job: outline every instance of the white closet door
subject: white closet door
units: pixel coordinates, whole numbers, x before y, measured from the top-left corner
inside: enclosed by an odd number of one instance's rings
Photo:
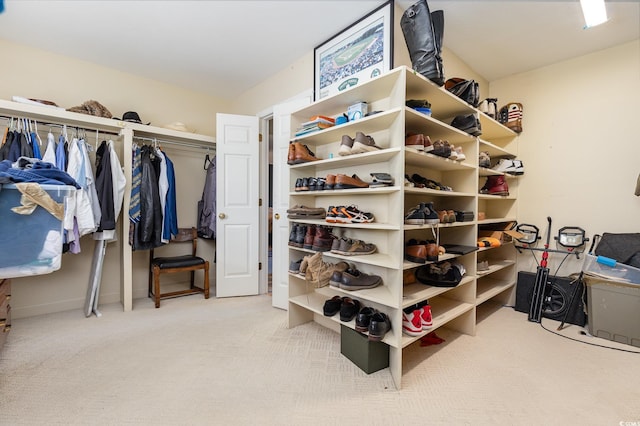
[[[259,170],[258,163],[259,159],[258,118],[254,116],[244,116],[224,114],[217,114],[216,148],[217,170],[216,210],[218,215],[216,225],[216,297],[255,295],[259,293]]]

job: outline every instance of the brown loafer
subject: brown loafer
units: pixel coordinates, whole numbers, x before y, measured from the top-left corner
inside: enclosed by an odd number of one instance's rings
[[[338,189],[361,188],[368,188],[369,184],[363,181],[355,174],[351,176],[352,177],[342,174],[338,174],[336,177],[336,181],[333,189]]]
[[[294,158],[295,158],[292,164],[299,164],[319,160],[319,158],[316,158],[313,152],[309,150],[307,146],[302,144],[298,142],[294,142],[294,147],[295,151]]]

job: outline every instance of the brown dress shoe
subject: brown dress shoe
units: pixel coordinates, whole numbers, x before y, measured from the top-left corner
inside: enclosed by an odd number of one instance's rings
[[[424,151],[424,143],[425,139],[423,134],[410,134],[406,136],[405,141],[405,146],[411,148],[416,149],[420,151]]]
[[[426,259],[428,261],[438,261],[439,251],[439,246],[435,243],[430,243],[426,244],[426,254],[427,252]]]
[[[295,159],[295,145],[294,143],[290,143],[288,147],[288,155],[287,164],[291,165],[292,164],[296,164],[294,163]]]
[[[295,148],[295,152],[294,156],[295,158],[293,164],[299,164],[318,160],[320,159],[315,157],[313,152],[309,150],[307,146],[302,144],[298,142],[296,142],[293,144]]]
[[[419,244],[421,245],[410,245],[406,247],[405,252],[405,259],[412,262],[424,264],[427,259],[427,250],[425,245]]]
[[[334,186],[336,182],[336,175],[330,174],[328,174],[325,179],[325,183],[324,188],[329,190],[334,189]]]
[[[365,188],[369,187],[369,184],[363,181],[355,174],[350,177],[346,175],[342,174],[338,174],[336,177],[336,182],[333,189],[338,189],[361,188]]]

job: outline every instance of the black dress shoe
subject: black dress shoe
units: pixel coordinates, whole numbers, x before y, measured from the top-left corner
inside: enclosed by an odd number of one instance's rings
[[[361,305],[359,301],[348,297],[342,297],[342,304],[340,308],[340,320],[344,322],[348,322],[352,320],[357,314],[360,310]]]
[[[342,298],[336,295],[330,299],[326,300],[323,307],[323,311],[324,315],[330,317],[334,315],[339,312],[342,304]]]
[[[382,340],[387,332],[391,329],[391,325],[390,321],[388,317],[385,313],[380,312],[376,312],[371,318],[368,330],[369,332],[368,340],[373,341],[378,341]]]
[[[376,311],[373,307],[363,307],[360,311],[356,316],[355,325],[355,330],[359,332],[364,333],[368,331],[369,326],[371,318]]]

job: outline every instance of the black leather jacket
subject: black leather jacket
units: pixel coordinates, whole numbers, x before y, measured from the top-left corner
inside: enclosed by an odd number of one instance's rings
[[[146,250],[161,246],[163,214],[161,207],[158,184],[161,159],[155,155],[153,147],[144,145],[141,149],[141,180],[140,199],[141,213],[140,222],[135,224],[134,244],[133,250]]]

